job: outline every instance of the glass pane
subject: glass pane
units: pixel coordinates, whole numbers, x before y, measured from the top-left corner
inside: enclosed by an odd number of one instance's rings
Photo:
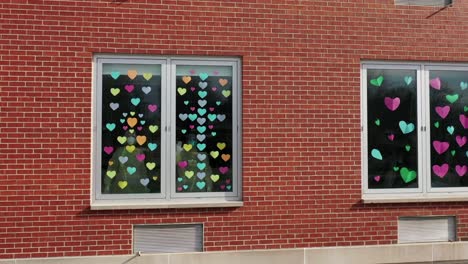
[[[369,189],[382,188],[418,188],[418,170],[417,119],[417,85],[416,70],[368,69],[367,81],[368,145],[368,185]]]
[[[464,187],[468,186],[467,170],[468,166],[468,146],[467,142],[468,134],[468,71],[430,71],[430,78],[429,87],[430,91],[431,149],[431,183],[432,187]]]
[[[102,193],[110,194],[133,193],[160,193],[160,151],[161,97],[161,65],[103,64],[102,83],[102,146],[101,150],[102,170]]]
[[[176,192],[232,192],[232,154],[233,141],[232,120],[233,109],[232,98],[232,67],[224,66],[177,66],[176,87],[176,163]]]

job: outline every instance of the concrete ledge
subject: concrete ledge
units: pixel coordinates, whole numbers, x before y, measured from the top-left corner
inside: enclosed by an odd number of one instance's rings
[[[372,246],[335,247],[268,250],[242,251],[214,252],[186,253],[158,254],[151,254],[116,256],[79,257],[57,258],[31,259],[0,260],[0,264],[80,264],[84,263],[89,264],[97,263],[102,264],[214,264],[379,264],[402,263],[437,263],[451,261],[446,263],[468,263],[468,242],[453,242],[447,243],[407,244]]]

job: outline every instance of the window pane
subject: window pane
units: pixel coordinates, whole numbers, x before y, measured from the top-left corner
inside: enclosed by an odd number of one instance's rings
[[[367,73],[367,83],[368,147],[368,188],[418,188],[418,166],[417,159],[418,155],[417,134],[417,79],[415,70],[369,69]]]
[[[102,81],[102,144],[101,148],[102,174],[102,193],[112,194],[127,193],[160,193],[160,157],[161,91],[161,65],[103,64]]]
[[[233,156],[232,147],[233,142],[232,119],[233,110],[232,97],[232,67],[222,66],[177,66],[176,87],[176,152],[176,192],[232,192],[232,162]]]
[[[467,131],[468,125],[468,71],[430,71],[430,80],[429,87],[430,91],[431,149],[431,183],[432,187],[464,187],[468,186],[467,170],[468,164],[468,146],[467,141],[468,135]]]

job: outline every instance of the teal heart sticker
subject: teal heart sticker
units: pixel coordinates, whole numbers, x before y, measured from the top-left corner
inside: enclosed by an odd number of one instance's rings
[[[203,134],[206,130],[206,126],[199,126],[198,125],[197,130],[200,134]]]
[[[448,126],[447,128],[447,132],[451,135],[453,135],[455,129],[454,126]]]
[[[127,167],[127,172],[131,175],[133,175],[136,171],[137,170],[136,167]]]
[[[178,177],[177,180],[178,182],[182,182],[183,179],[180,177]]]
[[[200,73],[199,76],[202,81],[204,81],[210,76],[206,73]]]
[[[200,170],[204,170],[206,167],[206,163],[197,163],[197,168]]]
[[[399,124],[399,126],[403,134],[408,134],[414,131],[415,127],[416,126],[412,123],[407,123],[404,121],[400,121]]]
[[[205,91],[199,91],[198,94],[199,97],[203,99],[203,98],[207,96],[207,92]]]
[[[216,136],[217,133],[215,132],[211,132],[212,137],[213,136]]]
[[[410,85],[411,84],[413,80],[412,76],[406,76],[405,75],[404,80],[406,84],[406,85]]]
[[[370,82],[373,85],[379,87],[382,85],[384,78],[383,76],[379,76],[379,77],[375,79],[371,79]]]
[[[187,105],[189,104],[189,101],[184,101],[184,104]]]
[[[188,116],[191,121],[193,121],[197,119],[197,114],[189,114]]]
[[[464,81],[460,82],[460,86],[461,90],[464,90],[468,88],[468,82],[462,82]]]
[[[111,77],[116,80],[120,75],[120,72],[111,72]]]
[[[137,106],[141,101],[141,99],[139,98],[133,98],[132,97],[131,102],[134,106]]]
[[[204,188],[206,185],[206,183],[204,182],[197,182],[196,185],[200,190]]]
[[[182,134],[186,134],[187,130],[186,129],[182,129],[181,132]]]
[[[378,160],[382,160],[383,158],[380,151],[377,149],[372,149],[371,154],[372,157]]]
[[[216,101],[216,105],[219,105],[217,106],[221,105],[221,101]]]
[[[197,111],[201,117],[202,116],[205,114],[206,114],[207,110],[203,108],[198,108]]]
[[[148,143],[148,148],[152,151],[154,151],[157,147],[158,146],[157,143]]]
[[[395,172],[399,170],[399,167],[398,166],[394,166],[393,169]]]
[[[115,123],[108,123],[107,122],[106,127],[109,131],[113,131],[115,129],[116,125]]]
[[[208,114],[208,119],[213,122],[216,118],[216,114]]]
[[[206,148],[206,144],[202,143],[198,143],[197,146],[197,148],[201,151],[202,151]],[[206,164],[205,165],[206,167]]]

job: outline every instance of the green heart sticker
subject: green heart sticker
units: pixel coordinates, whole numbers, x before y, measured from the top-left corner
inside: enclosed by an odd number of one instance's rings
[[[371,79],[370,82],[373,85],[379,87],[382,85],[384,78],[383,76],[379,76],[379,77],[375,79]]]
[[[434,125],[436,128],[439,128],[440,125],[439,122],[435,122]]]
[[[380,126],[381,122],[380,119],[376,119],[375,122],[376,125],[379,126]]]
[[[187,130],[186,129],[182,129],[181,132],[182,134],[186,134]]]
[[[451,95],[446,95],[446,100],[450,102],[450,103],[454,103],[455,102],[459,99],[459,95],[458,94],[455,94]]]
[[[395,172],[399,170],[400,168],[398,166],[394,166],[393,169]]]
[[[411,146],[410,145],[406,145],[405,148],[407,152],[409,152],[411,148]]]
[[[455,150],[451,150],[451,152],[450,152],[452,156],[455,156],[456,152]]]
[[[467,112],[468,110],[468,106],[464,106],[464,112]]]
[[[212,137],[213,136],[216,136],[217,133],[215,132],[211,132]]]
[[[402,167],[400,171],[400,175],[404,182],[407,183],[408,183],[416,179],[417,175],[416,171],[412,171],[405,167]]]

